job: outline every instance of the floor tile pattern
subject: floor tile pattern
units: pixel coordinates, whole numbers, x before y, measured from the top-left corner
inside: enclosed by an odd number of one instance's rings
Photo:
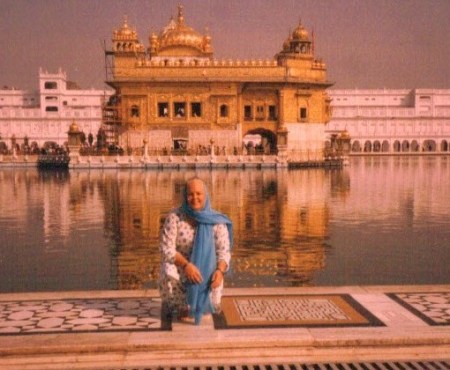
[[[129,298],[119,299],[82,299],[15,301],[0,302],[0,335],[15,335],[45,333],[103,332],[116,331],[138,331],[161,330],[161,321],[160,317],[161,303],[160,298]]]
[[[379,321],[350,296],[343,294],[336,294],[332,295],[304,295],[282,296],[247,296],[223,297],[222,302],[223,313],[215,317],[216,328],[231,327],[236,328],[240,327],[299,326],[360,326],[383,325]]]
[[[252,299],[235,300],[235,304],[242,320],[247,321],[262,320],[266,321],[285,320],[323,320],[332,321],[341,319],[346,320],[350,319],[349,315],[332,301],[321,298],[314,299],[302,298],[298,299],[280,298],[265,299],[251,298]]]
[[[424,321],[430,325],[450,325],[450,292],[413,293],[387,293],[387,295]]]

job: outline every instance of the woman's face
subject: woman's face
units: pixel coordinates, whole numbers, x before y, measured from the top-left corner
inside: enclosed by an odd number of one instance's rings
[[[193,210],[198,211],[204,208],[205,203],[206,199],[205,189],[204,185],[202,181],[197,179],[195,179],[188,182],[187,187],[187,200],[188,204]]]

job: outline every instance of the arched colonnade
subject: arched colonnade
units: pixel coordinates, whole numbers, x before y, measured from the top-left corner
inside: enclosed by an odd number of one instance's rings
[[[405,153],[434,152],[450,152],[450,140],[439,140],[429,139],[421,141],[414,139],[407,140],[409,139],[400,140],[402,139],[388,140],[361,140],[357,139],[351,141],[351,153]]]

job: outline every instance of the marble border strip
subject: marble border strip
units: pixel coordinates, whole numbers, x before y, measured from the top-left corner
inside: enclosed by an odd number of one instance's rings
[[[434,326],[446,326],[450,325],[450,292],[404,292],[400,293],[384,293],[390,298],[429,325]]]
[[[250,295],[226,296],[222,298],[222,313],[213,315],[215,329],[241,329],[264,328],[280,328],[295,327],[318,328],[330,328],[375,327],[385,326],[385,324],[352,297],[348,294],[291,294],[287,295]],[[257,317],[250,318],[251,322],[247,323],[243,321],[241,315],[238,311],[236,301],[241,300],[255,301],[262,302],[265,298],[267,301],[278,300],[283,306],[283,300],[290,301],[298,299],[301,300],[322,301],[323,306],[317,305],[313,314],[316,318],[301,320],[303,319],[277,319],[272,321]],[[332,319],[332,315],[338,314],[340,310],[348,317]],[[330,314],[331,307],[331,318],[320,319],[320,316]],[[333,312],[335,307],[337,311]],[[311,306],[315,306],[314,302]]]

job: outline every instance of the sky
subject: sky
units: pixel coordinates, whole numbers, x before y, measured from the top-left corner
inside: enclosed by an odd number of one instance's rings
[[[214,57],[218,59],[270,59],[281,50],[284,41],[300,22],[315,35],[315,55],[327,64],[329,80],[333,82],[336,89],[376,89],[450,88],[450,0],[0,0],[0,86],[12,86],[18,89],[37,89],[39,68],[55,73],[60,66],[66,72],[69,80],[74,81],[83,89],[104,88],[106,79],[104,49],[111,49],[112,31],[121,27],[125,15],[129,25],[136,29],[140,42],[149,47],[148,36],[153,32],[159,33],[172,16],[176,17],[178,4],[183,4],[186,23],[202,34],[208,28],[214,50]]]

